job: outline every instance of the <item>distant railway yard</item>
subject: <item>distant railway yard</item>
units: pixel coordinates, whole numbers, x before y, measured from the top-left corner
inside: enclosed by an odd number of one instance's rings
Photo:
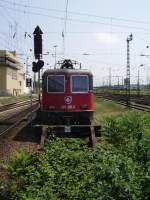
[[[150,112],[150,95],[145,95],[131,94],[130,97],[130,108],[132,108],[138,110],[149,112]],[[98,92],[94,94],[99,98],[101,98],[107,100],[111,100],[116,102],[121,105],[127,106],[127,95],[125,94],[121,94],[117,93],[119,94],[107,93],[102,93]]]

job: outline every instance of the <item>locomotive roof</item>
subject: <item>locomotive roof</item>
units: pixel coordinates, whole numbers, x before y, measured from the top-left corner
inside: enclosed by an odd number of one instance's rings
[[[65,74],[69,73],[70,74],[88,74],[92,75],[92,72],[90,70],[84,69],[50,69],[46,70],[43,74],[43,76],[45,76],[51,74]]]

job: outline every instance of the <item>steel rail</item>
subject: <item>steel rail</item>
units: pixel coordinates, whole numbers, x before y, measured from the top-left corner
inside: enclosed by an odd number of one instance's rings
[[[126,106],[126,101],[122,98],[118,99],[120,98],[116,98],[114,94],[112,95],[107,94],[103,93],[105,94],[96,94],[94,95],[100,98],[104,98],[102,99],[114,101],[121,105]],[[150,106],[148,105],[142,104],[142,102],[140,103],[136,103],[136,101],[133,101],[132,96],[131,98],[131,103],[130,108],[131,108],[142,111],[146,112],[150,112]],[[119,97],[119,95],[116,96]],[[121,94],[120,96],[122,96]]]
[[[11,109],[15,108],[19,106],[25,105],[30,103],[30,100],[25,100],[27,101],[22,101],[11,103],[1,106],[0,107],[0,113]],[[36,102],[39,100],[35,98],[31,100],[33,101],[31,102]]]
[[[24,111],[28,109],[29,109],[30,105],[31,104],[26,104],[22,105],[19,107],[12,108],[8,110],[1,112],[0,113],[0,121],[3,120],[1,121],[7,120],[11,118],[15,115],[19,113],[18,112]],[[32,104],[33,106],[37,104],[37,102],[35,102]]]
[[[0,137],[5,135],[6,134],[14,128],[17,127],[18,129],[18,125],[21,126],[21,123],[26,121],[25,125],[26,123],[26,125],[30,123],[30,113],[27,113],[27,114],[18,120],[14,123],[9,126],[9,127],[4,130],[5,131],[0,132]],[[32,115],[36,113],[39,108],[39,106],[33,110],[32,111]],[[32,117],[32,120],[36,119],[34,118],[36,117]]]

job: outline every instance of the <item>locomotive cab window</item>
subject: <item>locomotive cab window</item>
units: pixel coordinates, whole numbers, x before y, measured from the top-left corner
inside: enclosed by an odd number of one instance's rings
[[[65,90],[65,79],[64,75],[49,75],[47,78],[47,89],[48,93],[58,92],[59,93],[63,93]]]
[[[72,79],[71,80],[72,86],[71,91],[74,92],[88,92],[89,90],[89,80],[88,75],[72,75]]]
[[[89,76],[89,90],[92,91],[93,91],[93,76]]]

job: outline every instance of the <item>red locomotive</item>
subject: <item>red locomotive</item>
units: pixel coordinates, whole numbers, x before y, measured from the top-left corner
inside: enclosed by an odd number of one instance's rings
[[[44,72],[42,79],[42,88],[41,107],[40,114],[42,118],[42,122],[45,124],[52,124],[56,125],[60,124],[69,125],[73,124],[75,125],[90,124],[93,114],[93,76],[90,71],[81,69],[81,66],[78,70],[74,67],[77,63],[74,61],[69,60],[65,60],[60,63],[61,65],[59,69],[50,69]]]

